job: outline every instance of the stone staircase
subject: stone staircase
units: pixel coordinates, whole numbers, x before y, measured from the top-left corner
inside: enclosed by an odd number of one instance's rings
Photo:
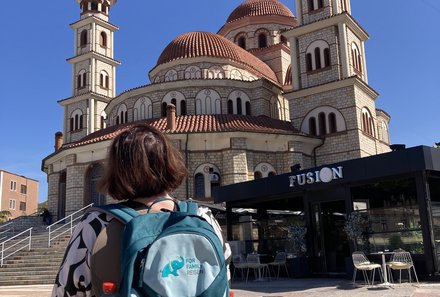
[[[4,265],[0,269],[0,286],[19,285],[48,284],[53,284],[60,265],[62,261],[64,254],[70,235],[61,237],[51,244],[51,247],[48,247],[48,233],[45,226],[40,223],[33,226],[32,233],[32,239],[31,250],[24,249],[4,260]]]

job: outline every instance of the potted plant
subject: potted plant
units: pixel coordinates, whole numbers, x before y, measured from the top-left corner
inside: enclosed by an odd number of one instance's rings
[[[348,239],[350,240],[353,245],[355,251],[359,249],[360,247],[365,248],[365,244],[366,240],[365,239],[366,231],[368,228],[368,219],[362,215],[362,213],[356,211],[349,214],[345,223],[344,227],[344,231],[347,235]]]
[[[353,246],[353,251],[358,251],[360,248],[365,249],[366,245],[365,244],[365,236],[366,232],[365,232],[368,228],[368,219],[361,215],[363,214],[357,211],[354,211],[348,215],[348,216],[343,229],[346,234],[348,239]],[[350,257],[346,257],[345,262],[347,277],[351,278],[354,268],[351,256]]]
[[[308,276],[309,272],[308,260],[306,256],[307,250],[306,238],[307,228],[303,226],[296,225],[288,227],[288,230],[286,244],[286,250],[288,253],[288,262],[290,262],[289,268],[289,272],[290,276],[295,277],[304,277]]]

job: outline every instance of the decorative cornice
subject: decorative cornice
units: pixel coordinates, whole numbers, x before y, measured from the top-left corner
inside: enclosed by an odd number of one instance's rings
[[[106,56],[94,51],[89,51],[89,52],[76,56],[67,59],[66,61],[70,63],[70,64],[74,64],[88,59],[95,59],[100,60],[105,63],[109,64],[113,66],[117,66],[121,64],[121,62]]]
[[[296,27],[288,31],[282,33],[285,37],[289,38],[293,37],[297,37],[319,30],[332,26],[336,26],[341,23],[345,23],[360,39],[364,41],[368,39],[369,37],[368,33],[356,22],[350,14],[343,12],[343,13],[327,18],[318,20],[314,22],[302,25],[303,26]]]

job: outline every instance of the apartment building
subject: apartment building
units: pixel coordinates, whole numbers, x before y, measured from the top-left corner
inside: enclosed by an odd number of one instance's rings
[[[9,211],[11,214],[10,219],[12,219],[22,215],[28,215],[37,211],[38,205],[38,187],[39,183],[38,180],[32,179],[3,170],[0,169],[0,211]]]

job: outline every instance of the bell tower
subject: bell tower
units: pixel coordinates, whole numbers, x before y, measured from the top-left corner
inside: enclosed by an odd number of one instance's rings
[[[303,132],[307,134],[324,138],[324,144],[316,149],[316,165],[325,164],[372,155],[389,151],[389,137],[383,137],[379,127],[388,127],[390,118],[387,113],[376,109],[375,101],[379,94],[368,85],[364,43],[369,37],[367,33],[355,20],[351,14],[350,0],[296,0],[296,11],[298,26],[282,34],[289,39],[291,51],[293,91],[287,94],[293,124]]]
[[[70,25],[74,32],[74,56],[66,60],[72,65],[72,97],[58,101],[64,108],[64,127],[65,143],[75,142],[87,135],[105,127],[105,119],[104,108],[115,95],[116,73],[116,66],[121,64],[114,59],[114,34],[119,28],[109,22],[109,15],[111,7],[116,4],[116,0],[75,0],[81,7],[80,20]]]

